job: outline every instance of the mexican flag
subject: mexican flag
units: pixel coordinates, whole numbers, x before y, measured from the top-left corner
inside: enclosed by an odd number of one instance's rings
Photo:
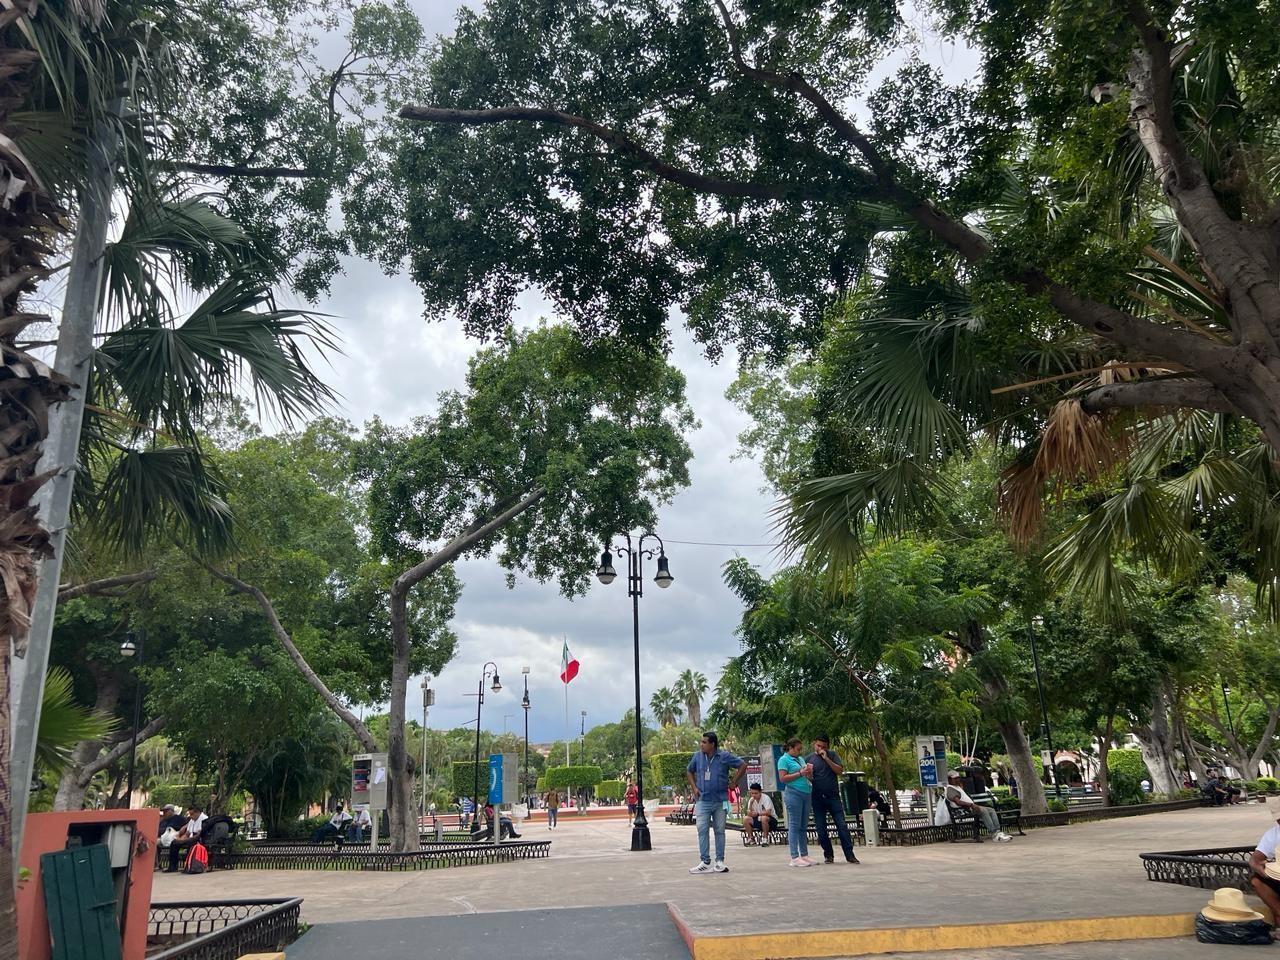
[[[571,653],[568,646],[566,637],[564,642],[562,654],[562,669],[560,674],[560,678],[563,683],[567,684],[577,676],[579,668],[579,661]]]

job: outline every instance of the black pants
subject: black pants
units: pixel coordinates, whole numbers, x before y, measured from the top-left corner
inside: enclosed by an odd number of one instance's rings
[[[169,847],[168,862],[168,869],[170,873],[178,870],[179,862],[185,854],[197,841],[194,839],[187,839],[183,840],[174,840]]]
[[[825,858],[829,859],[834,857],[832,844],[827,832],[826,822],[828,814],[832,816],[841,846],[846,858],[854,857],[852,840],[848,828],[842,803],[838,795],[830,795],[814,790],[812,801],[813,805],[813,817],[819,842]]]

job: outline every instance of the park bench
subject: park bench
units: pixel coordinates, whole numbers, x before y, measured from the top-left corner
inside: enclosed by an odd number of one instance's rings
[[[949,800],[945,800],[953,828],[951,841],[955,842],[971,832],[974,842],[982,842],[981,831],[983,826],[982,821],[975,811],[956,805]],[[1021,823],[1021,808],[996,810],[1001,828],[1009,833],[1007,828],[1012,827],[1019,836],[1025,836]]]
[[[1139,855],[1150,881],[1169,883],[1211,890],[1228,886],[1250,892],[1251,867],[1250,860],[1255,847],[1251,846],[1145,853]]]
[[[670,823],[680,825],[691,825],[695,823],[694,804],[691,802],[686,802],[666,816],[665,820]]]

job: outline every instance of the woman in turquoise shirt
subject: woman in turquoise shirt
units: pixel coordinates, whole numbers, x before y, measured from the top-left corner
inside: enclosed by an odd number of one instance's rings
[[[802,740],[794,737],[786,741],[786,753],[778,760],[778,775],[784,786],[784,802],[791,859],[789,865],[793,867],[813,867],[816,863],[808,858],[807,829],[812,807],[812,765],[803,762],[799,757],[802,751]]]

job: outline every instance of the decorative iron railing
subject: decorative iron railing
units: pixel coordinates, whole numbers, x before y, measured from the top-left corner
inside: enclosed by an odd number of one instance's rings
[[[160,902],[151,904],[148,922],[148,960],[234,960],[248,953],[280,950],[298,936],[301,898],[278,898],[214,901]]]
[[[545,858],[549,856],[551,840],[537,841],[506,841],[496,846],[491,843],[462,844],[449,842],[427,845],[416,851],[393,853],[345,846],[341,849],[327,845],[306,845],[300,848],[270,848],[228,852],[214,852],[210,854],[210,866],[219,869],[301,869],[406,871]]]
[[[1224,848],[1145,853],[1139,854],[1149,880],[1207,889],[1226,887],[1249,890],[1251,870],[1249,861],[1255,847],[1250,846]]]

